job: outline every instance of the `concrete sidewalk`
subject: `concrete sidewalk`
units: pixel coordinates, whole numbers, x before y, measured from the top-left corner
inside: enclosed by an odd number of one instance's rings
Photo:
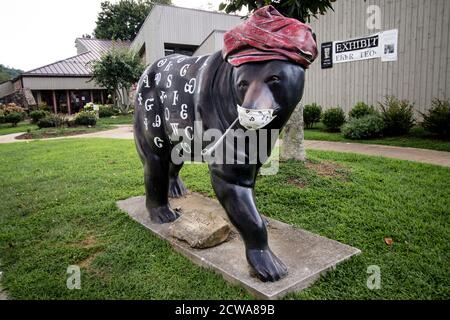
[[[95,132],[71,136],[65,136],[52,138],[40,139],[15,139],[19,136],[25,133],[25,132],[6,135],[0,135],[0,144],[6,143],[21,142],[33,141],[44,140],[53,140],[73,138],[103,138],[126,139],[133,139],[133,131],[132,126],[128,125],[114,125],[118,127],[117,128],[109,130]]]
[[[305,140],[305,146],[307,150],[309,149],[330,151],[343,152],[385,157],[418,162],[437,165],[450,167],[450,152],[413,148],[389,146],[382,145],[353,143],[335,142],[325,141]]]
[[[400,147],[380,145],[323,141],[305,140],[305,145],[306,149],[321,150],[353,153],[399,159],[450,167],[450,152],[438,151],[424,149]],[[116,129],[109,130],[80,135],[45,139],[46,140],[51,140],[71,138],[102,138],[125,139],[133,139],[133,130],[131,125],[118,125]],[[31,140],[18,140],[14,138],[22,133],[13,134],[0,136],[0,144],[3,143],[30,141]]]

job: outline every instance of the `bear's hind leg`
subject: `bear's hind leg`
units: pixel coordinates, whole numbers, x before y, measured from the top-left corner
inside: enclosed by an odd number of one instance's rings
[[[160,224],[172,222],[178,218],[179,214],[170,208],[168,201],[169,177],[169,161],[155,154],[151,153],[146,155],[144,166],[144,177],[146,193],[146,206],[152,221]]]
[[[171,163],[170,162],[169,169],[169,197],[172,198],[178,198],[183,196],[187,194],[187,190],[188,191],[183,182],[179,176],[179,172],[181,169],[183,165],[183,163],[182,163],[178,165]]]

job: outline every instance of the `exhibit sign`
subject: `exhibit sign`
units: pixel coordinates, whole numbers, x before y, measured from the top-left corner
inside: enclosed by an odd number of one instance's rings
[[[328,42],[322,44],[322,68],[329,68],[338,63],[350,62],[370,59],[381,58],[381,61],[397,61],[398,39],[398,30],[396,29],[380,32],[369,36],[340,41]]]

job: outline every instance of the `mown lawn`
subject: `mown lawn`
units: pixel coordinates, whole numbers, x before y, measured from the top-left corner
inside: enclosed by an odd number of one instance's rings
[[[388,145],[393,146],[407,147],[427,149],[450,152],[450,140],[445,140],[433,138],[427,135],[421,127],[414,127],[408,135],[396,137],[388,137],[364,140],[355,140],[347,139],[340,133],[325,131],[323,126],[320,122],[312,129],[305,129],[304,133],[305,139],[310,140],[335,141],[342,142]]]
[[[27,132],[28,129],[33,130],[33,129],[37,129],[37,126],[24,121],[25,122],[21,122],[14,127],[12,127],[10,123],[2,124],[0,124],[0,135],[12,134],[14,133]]]
[[[106,125],[123,124],[130,124],[130,126],[133,122],[133,115],[131,114],[127,115],[120,115],[112,117],[100,118],[97,123]]]
[[[245,299],[252,298],[241,288],[230,285],[219,276],[192,263],[116,208],[115,201],[143,194],[142,169],[132,141],[101,139],[67,139],[0,145],[0,204],[0,270],[4,271],[3,285],[14,299]],[[362,254],[340,265],[310,288],[301,293],[288,296],[293,299],[450,299],[449,235],[450,195],[450,168],[380,158],[329,152],[310,151],[307,165],[294,162],[282,163],[279,175],[259,177],[256,193],[260,211],[269,216],[361,249]],[[212,195],[206,165],[187,165],[181,173],[190,189]],[[82,272],[82,290],[68,290],[66,286],[68,265],[80,265]],[[377,264],[381,269],[381,290],[367,289],[367,267]],[[391,247],[385,244],[384,237],[391,237],[394,241]]]

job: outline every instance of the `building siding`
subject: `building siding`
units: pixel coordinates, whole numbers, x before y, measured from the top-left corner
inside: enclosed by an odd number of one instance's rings
[[[12,94],[14,91],[14,87],[11,81],[7,81],[5,82],[0,84],[0,98],[1,98],[8,95]]]
[[[199,10],[160,5],[155,5],[132,44],[131,48],[138,52],[146,42],[146,63],[149,64],[164,56],[164,43],[169,43],[199,46],[213,29],[224,30],[228,30],[242,22],[240,16],[229,15]]]
[[[313,19],[310,24],[317,36],[319,51],[322,42],[344,40],[362,36],[367,36],[380,31],[398,29],[398,60],[393,62],[383,62],[379,59],[375,59],[336,64],[330,69],[321,69],[320,56],[307,72],[305,93],[303,100],[304,104],[315,102],[326,108],[338,105],[348,112],[356,102],[361,101],[375,105],[387,95],[393,95],[401,99],[407,99],[414,103],[417,111],[423,112],[430,107],[433,98],[450,99],[449,37],[450,33],[450,0],[373,0],[369,1],[353,0],[341,0],[334,3],[334,12],[331,11],[317,20]],[[366,25],[366,21],[369,16],[366,12],[368,5],[378,5],[381,9],[381,30],[369,30]]]
[[[223,38],[225,31],[219,30],[215,30],[210,33],[210,34],[197,49],[194,54],[194,56],[199,56],[207,54],[211,54],[217,51],[222,50],[223,46]]]
[[[80,77],[76,78],[72,77],[24,77],[23,80],[24,87],[33,90],[79,90],[102,89],[93,81],[89,82],[90,77]]]

